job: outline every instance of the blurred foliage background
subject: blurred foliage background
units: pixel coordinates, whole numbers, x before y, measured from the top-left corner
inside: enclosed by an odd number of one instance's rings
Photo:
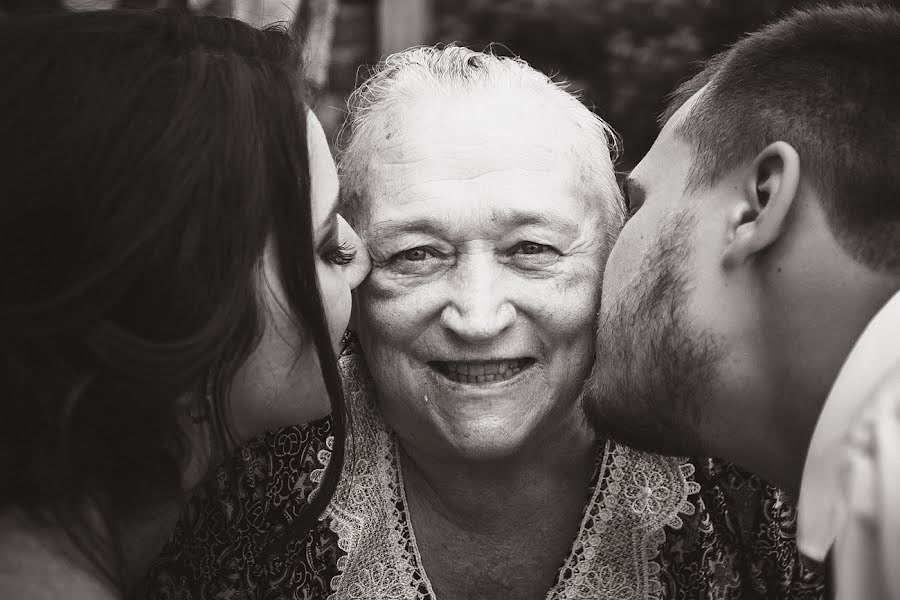
[[[649,148],[657,134],[656,120],[673,88],[697,70],[701,63],[746,33],[793,8],[818,4],[839,4],[840,0],[585,0],[0,0],[0,14],[13,15],[49,9],[70,10],[116,6],[139,8],[167,7],[242,18],[260,26],[275,17],[281,20],[294,19],[297,29],[310,29],[317,62],[308,81],[316,99],[316,111],[332,139],[345,115],[346,98],[367,66],[375,64],[385,53],[412,45],[456,42],[480,51],[493,45],[494,52],[515,54],[581,93],[582,100],[615,128],[622,138],[624,149],[617,164],[622,172],[631,168]],[[854,0],[858,4],[885,4],[900,7],[900,0]]]
[[[667,95],[682,81],[697,71],[704,60],[723,50],[745,33],[756,29],[778,15],[797,7],[824,4],[820,0],[497,0],[437,0],[435,41],[458,41],[476,50],[484,49],[492,42],[499,42],[537,68],[560,79],[569,81],[574,89],[581,90],[583,101],[614,127],[622,138],[624,150],[619,161],[619,170],[628,170],[636,164],[651,145],[658,132],[656,119],[665,106]],[[876,2],[900,7],[900,2]]]

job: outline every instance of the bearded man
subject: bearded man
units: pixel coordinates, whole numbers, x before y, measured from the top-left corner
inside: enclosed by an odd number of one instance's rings
[[[656,143],[623,185],[631,214],[606,265],[597,349],[598,361],[588,386],[587,411],[597,430],[643,450],[699,456],[719,456],[748,468],[799,496],[798,546],[806,556],[823,562],[831,552],[834,592],[838,598],[900,598],[900,489],[896,477],[900,464],[900,352],[895,340],[900,328],[900,120],[900,12],[881,8],[843,7],[799,11],[744,38],[675,92]]]

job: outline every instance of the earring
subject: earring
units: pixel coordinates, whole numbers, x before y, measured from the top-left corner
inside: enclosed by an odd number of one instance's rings
[[[194,424],[199,424],[204,422],[208,419],[209,411],[213,401],[213,387],[212,378],[207,378],[205,393],[203,399],[191,405],[189,409],[189,417]]]

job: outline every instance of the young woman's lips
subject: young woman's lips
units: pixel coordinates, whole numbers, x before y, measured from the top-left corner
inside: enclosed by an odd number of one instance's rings
[[[432,368],[451,381],[468,384],[483,385],[499,382],[507,381],[533,365],[535,361],[531,358],[517,358],[513,359],[482,361],[435,361],[428,363]]]

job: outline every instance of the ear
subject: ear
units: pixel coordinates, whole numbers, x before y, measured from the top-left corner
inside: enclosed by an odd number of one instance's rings
[[[723,265],[727,268],[739,265],[752,258],[776,242],[784,230],[788,214],[799,190],[800,174],[800,162],[798,153],[789,143],[778,141],[768,146],[758,154],[742,182],[742,200],[733,209],[729,224],[730,236],[723,253]]]

